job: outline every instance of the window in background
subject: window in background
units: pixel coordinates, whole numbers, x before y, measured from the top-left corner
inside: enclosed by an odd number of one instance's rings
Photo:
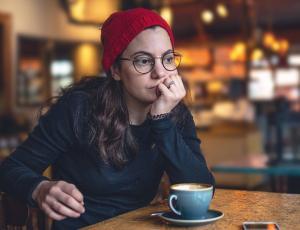
[[[51,62],[50,69],[50,73],[52,77],[51,86],[51,92],[52,96],[56,96],[60,93],[61,89],[66,87],[73,83],[73,74],[74,68],[73,64],[71,60],[55,60]]]
[[[250,80],[249,78],[248,91],[248,96],[250,100],[259,101],[265,101],[272,100],[274,97],[274,82],[271,70],[265,69],[253,69],[249,71]]]
[[[275,82],[276,86],[298,86],[300,81],[299,70],[295,68],[280,68],[275,71]]]
[[[275,71],[275,93],[276,97],[282,97],[290,101],[295,101],[299,100],[299,93],[300,75],[299,70],[296,68],[280,68],[276,70]]]
[[[288,60],[288,64],[291,66],[300,66],[300,54],[290,54],[287,59]]]

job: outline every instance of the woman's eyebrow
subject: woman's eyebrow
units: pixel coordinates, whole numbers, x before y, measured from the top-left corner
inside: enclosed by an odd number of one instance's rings
[[[152,56],[152,54],[148,52],[144,51],[140,51],[136,52],[129,56],[132,57],[140,54],[140,55],[144,54],[147,55]]]
[[[131,57],[135,56],[139,54],[143,55],[142,54],[148,55],[154,57],[154,55],[146,51],[140,51],[136,52],[129,56]],[[166,51],[160,56],[163,56],[171,52],[174,52],[172,51],[174,50],[170,49]]]

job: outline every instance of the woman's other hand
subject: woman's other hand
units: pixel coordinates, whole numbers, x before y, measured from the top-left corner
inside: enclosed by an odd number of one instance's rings
[[[162,82],[159,84],[157,89],[158,99],[152,104],[150,112],[151,115],[156,115],[161,114],[168,113],[183,99],[186,94],[186,91],[183,82],[181,78],[178,74],[173,74],[168,77]]]
[[[83,196],[79,190],[72,184],[68,183],[64,181],[42,181],[35,189],[33,192],[32,197],[38,204],[40,208],[46,213],[46,215],[55,220],[62,220],[69,217],[73,218],[77,218],[85,211],[84,206],[83,200]]]

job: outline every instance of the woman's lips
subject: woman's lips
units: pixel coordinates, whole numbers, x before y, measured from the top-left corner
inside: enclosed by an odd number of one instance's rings
[[[154,91],[155,89],[155,92],[158,98],[161,94],[161,93],[158,87],[159,86],[155,86],[153,87],[147,88]]]
[[[154,85],[156,86],[148,87],[149,89],[153,89],[157,87],[158,87],[158,85]]]
[[[161,93],[158,87],[156,87],[156,94],[158,98],[161,94]]]

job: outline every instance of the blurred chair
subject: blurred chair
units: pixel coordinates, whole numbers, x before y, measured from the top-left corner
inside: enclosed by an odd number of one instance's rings
[[[284,161],[288,161],[293,162],[300,161],[300,146],[299,142],[300,132],[300,113],[298,112],[291,111],[289,107],[288,101],[281,99],[277,99],[276,104],[276,110],[268,115],[267,142],[266,149],[269,154],[273,155],[271,163],[275,165]]]
[[[206,159],[208,166],[211,167],[229,161],[235,161],[241,159],[249,159],[258,156],[264,156],[264,152],[262,146],[262,136],[260,130],[255,125],[243,122],[223,122],[225,123],[216,124],[207,131],[198,130],[197,134],[202,141],[201,148]],[[242,189],[255,189],[264,183],[264,177],[260,175],[252,175],[236,173],[230,173],[214,172],[217,187],[235,188]]]
[[[300,112],[291,109],[291,103],[284,98],[277,98],[274,103],[275,109],[268,114],[268,123],[266,131],[266,151],[269,155],[271,160],[269,164],[274,166],[279,165],[284,165],[287,167],[299,167],[300,163],[300,144],[299,140],[300,136]],[[296,175],[289,175],[281,178],[284,183],[280,183],[281,188],[280,189],[284,188],[285,192],[292,193],[300,193],[300,189],[299,182],[300,177]]]
[[[44,230],[50,229],[50,225],[48,220],[45,215],[42,211],[36,208],[31,208],[27,207],[25,203],[5,193],[1,193],[0,214],[0,229],[9,230]]]

